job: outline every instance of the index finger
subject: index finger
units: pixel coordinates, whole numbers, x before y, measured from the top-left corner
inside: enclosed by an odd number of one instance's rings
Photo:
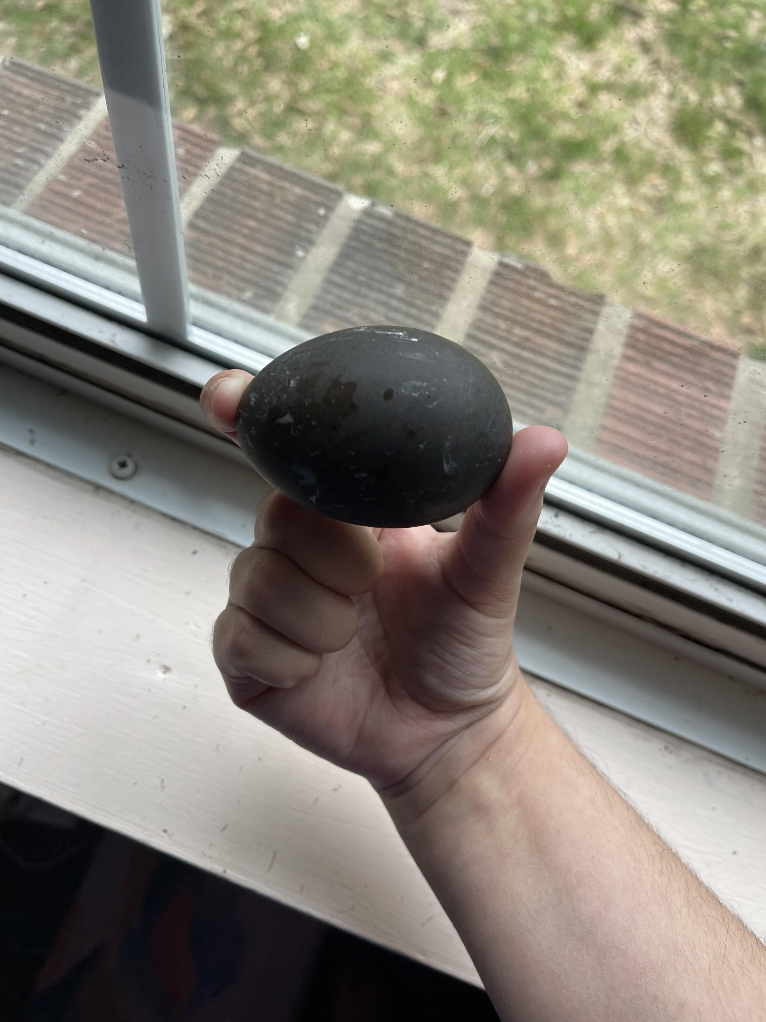
[[[231,369],[217,373],[207,381],[201,392],[200,403],[203,413],[211,426],[239,445],[236,429],[237,412],[244,391],[253,378],[252,374],[240,369]],[[370,531],[377,540],[382,530],[380,528],[371,528]]]
[[[232,369],[215,374],[203,387],[200,397],[200,405],[209,424],[234,442],[238,443],[236,431],[236,416],[243,393],[253,376],[244,370]]]
[[[255,526],[255,546],[272,550],[287,556],[309,577],[328,589],[347,596],[361,595],[371,589],[383,572],[383,554],[373,532],[369,528],[330,519],[300,506],[276,491],[261,502]]]

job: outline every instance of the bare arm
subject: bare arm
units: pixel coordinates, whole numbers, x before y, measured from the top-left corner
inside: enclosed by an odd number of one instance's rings
[[[518,668],[513,651],[513,629],[522,570],[539,515],[545,483],[567,452],[564,438],[557,431],[535,426],[517,433],[507,464],[493,488],[468,512],[457,536],[439,534],[430,528],[371,530],[324,519],[276,494],[261,505],[253,545],[237,557],[231,570],[229,603],[215,624],[214,656],[235,703],[315,752],[368,778],[381,795],[413,855],[465,941],[503,1022],[766,1022],[766,951],[751,933],[716,899],[583,757],[538,705]],[[233,439],[235,410],[249,377],[239,370],[217,376],[202,396],[210,422]]]
[[[383,797],[414,857],[460,933],[502,1019],[529,1022],[637,1022],[766,1020],[766,949],[742,923],[730,913],[600,775],[547,716],[527,688],[522,708],[513,723],[486,746],[470,768],[452,777],[446,762],[417,789]]]

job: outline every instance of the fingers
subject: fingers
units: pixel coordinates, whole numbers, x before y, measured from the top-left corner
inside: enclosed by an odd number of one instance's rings
[[[533,539],[542,504],[543,491],[549,478],[566,456],[567,444],[562,434],[548,427],[536,426],[519,431],[514,437],[510,455],[499,478],[489,492],[469,509],[454,542],[447,545],[443,553],[442,568],[454,589],[475,608],[492,617],[513,616],[518,598],[522,569]]]
[[[311,577],[323,585],[345,595],[357,595],[368,591],[382,572],[382,556],[376,540],[381,530],[371,530],[330,520],[301,508],[282,495],[275,493],[262,502],[256,526],[256,544],[285,553]],[[253,376],[245,371],[234,369],[215,374],[204,386],[200,399],[202,410],[212,426],[237,443],[236,418],[242,395]]]
[[[321,659],[320,655],[300,647],[253,617],[240,607],[230,604],[218,617],[213,630],[213,653],[215,661],[226,683],[231,699],[241,708],[266,687],[290,688],[316,674]]]
[[[210,425],[237,443],[236,426],[237,411],[243,393],[253,376],[243,370],[233,369],[218,373],[204,385],[200,398],[200,405]]]
[[[337,651],[345,647],[355,634],[358,622],[357,611],[351,598],[327,588],[306,575],[290,558],[274,550],[251,546],[237,557],[230,573],[230,601],[260,622],[304,649],[318,654]]]
[[[374,584],[382,569],[382,556],[376,540],[367,529],[336,522],[304,510],[279,493],[272,493],[262,504],[256,528],[256,544],[237,555],[230,573],[230,604],[219,617],[213,630],[213,654],[235,704],[245,708],[268,687],[289,688],[315,675],[323,654],[344,649],[356,633],[359,618],[351,595],[365,592]]]
[[[237,557],[230,575],[230,604],[217,619],[213,632],[213,655],[234,703],[246,709],[267,687],[289,688],[315,675],[323,654],[343,649],[355,635],[358,619],[352,596],[368,592],[382,572],[382,555],[376,539],[368,529],[333,521],[301,508],[276,491],[263,500],[257,518],[254,545]],[[199,402],[210,425],[236,442],[236,417],[242,394],[253,376],[241,370],[231,370],[215,375],[204,387]]]
[[[255,545],[285,554],[308,576],[322,586],[346,596],[361,595],[373,587],[383,570],[383,556],[376,538],[369,529],[333,520],[302,508],[276,490],[261,502],[255,528]]]

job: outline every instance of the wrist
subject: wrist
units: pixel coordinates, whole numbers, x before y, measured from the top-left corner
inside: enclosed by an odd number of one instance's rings
[[[450,815],[453,806],[461,806],[467,797],[483,803],[495,788],[493,778],[502,778],[502,787],[507,791],[523,768],[543,729],[555,726],[542,709],[514,661],[515,677],[508,696],[501,704],[454,735],[404,780],[379,792],[387,809],[401,832],[437,816]]]

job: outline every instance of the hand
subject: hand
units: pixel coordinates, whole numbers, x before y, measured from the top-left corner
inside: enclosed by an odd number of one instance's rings
[[[517,433],[506,465],[492,489],[468,511],[458,534],[440,534],[429,526],[409,529],[369,529],[335,521],[303,509],[276,491],[264,500],[255,523],[255,543],[237,556],[231,570],[229,604],[215,623],[213,654],[235,704],[321,756],[368,778],[379,790],[403,792],[427,783],[432,799],[513,723],[524,701],[526,687],[513,654],[513,628],[522,568],[535,532],[545,483],[566,456],[566,441],[558,431],[545,427],[529,427]],[[236,410],[251,375],[234,369],[211,378],[200,401],[210,423],[236,442]]]

